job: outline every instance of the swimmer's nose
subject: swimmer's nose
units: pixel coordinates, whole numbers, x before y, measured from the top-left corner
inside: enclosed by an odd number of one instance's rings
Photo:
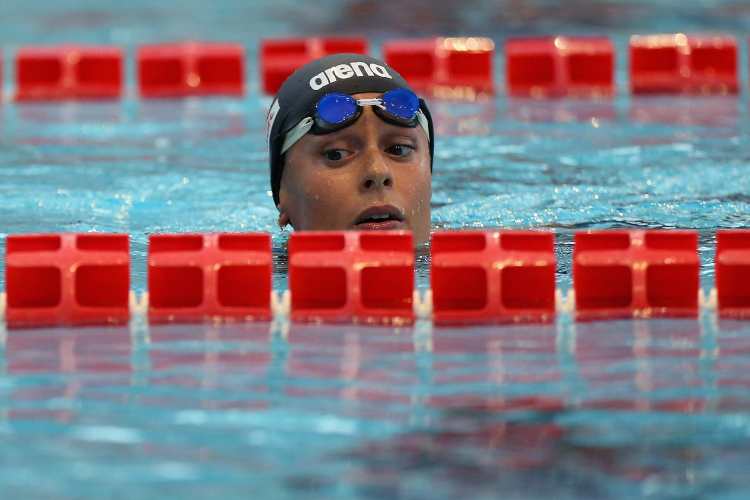
[[[369,158],[363,170],[363,174],[361,186],[364,191],[378,190],[392,187],[393,183],[393,179],[391,171],[386,162],[378,155],[373,155],[375,158]]]

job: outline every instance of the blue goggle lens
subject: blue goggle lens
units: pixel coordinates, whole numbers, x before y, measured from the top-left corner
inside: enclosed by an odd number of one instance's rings
[[[322,97],[317,104],[317,113],[320,119],[332,125],[336,125],[344,123],[351,118],[357,113],[357,104],[354,98],[349,95],[337,93],[330,93]]]
[[[387,112],[398,118],[406,121],[414,119],[419,107],[419,98],[412,92],[406,89],[395,89],[387,92],[382,96],[382,100]]]

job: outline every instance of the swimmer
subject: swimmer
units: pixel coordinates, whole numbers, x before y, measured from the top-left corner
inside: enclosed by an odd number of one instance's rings
[[[314,61],[300,68],[285,81],[272,104],[267,117],[272,195],[279,212],[278,224],[283,228],[289,224],[296,230],[410,230],[417,246],[429,240],[432,163],[434,144],[434,135],[431,116],[425,102],[416,96],[402,77],[383,62],[368,56],[353,54],[337,54]]]

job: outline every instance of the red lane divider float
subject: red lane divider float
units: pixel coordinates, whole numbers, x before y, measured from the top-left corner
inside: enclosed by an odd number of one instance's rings
[[[727,318],[750,318],[750,230],[719,230],[717,234],[717,242],[715,262],[716,282],[719,316]]]
[[[271,287],[272,263],[270,235],[258,233],[224,233],[220,234],[173,234],[151,235],[149,239],[148,278],[149,302],[148,316],[151,323],[176,322],[187,322],[222,319],[227,320],[271,320]]]
[[[112,99],[121,97],[123,84],[123,52],[120,48],[103,46],[76,46],[23,47],[17,52],[15,62],[16,86],[16,100],[21,101],[46,100],[90,99]]]
[[[351,322],[400,324],[413,322],[414,264],[414,249],[411,232],[305,232],[293,233],[288,243],[289,261],[289,287],[291,294],[291,320],[296,321]]]
[[[435,324],[474,324],[551,321],[555,314],[555,273],[554,234],[536,231],[443,231],[432,235],[432,311]],[[9,328],[125,323],[129,320],[129,236],[113,234],[35,234],[8,236],[6,255],[6,317]],[[351,322],[408,324],[414,321],[414,254],[410,232],[298,232],[289,241],[289,275],[292,321]],[[577,233],[573,261],[576,320],[640,317],[696,317],[699,309],[699,266],[696,231],[646,231],[603,230]],[[187,322],[222,319],[267,321],[272,317],[271,284],[272,264],[270,234],[255,233],[151,235],[148,262],[149,318],[150,322]],[[719,316],[750,319],[750,229],[717,231],[716,276]]]
[[[546,322],[555,317],[555,275],[554,234],[549,232],[527,231],[447,231],[435,233],[432,238],[432,263],[431,274],[433,309],[433,316],[435,324],[465,324],[523,322]]]
[[[296,69],[311,61],[324,56],[339,53],[347,53],[366,54],[368,50],[368,43],[366,39],[361,37],[328,37],[324,38],[306,38],[266,39],[261,42],[260,53],[261,82],[262,90],[267,94],[276,94],[283,83]]]
[[[177,43],[140,46],[137,53],[138,81],[140,96],[148,98],[202,96],[219,95],[240,96],[244,94],[245,82],[245,51],[243,45],[231,43],[207,43],[185,42]]]
[[[738,66],[737,59],[738,49],[736,39],[731,36],[688,36],[681,33],[671,35],[658,35],[632,36],[630,42],[630,82],[632,94],[668,93],[688,93],[719,94],[736,93],[738,89]]]
[[[495,51],[494,43],[490,38],[473,37],[448,38],[413,39],[395,40],[384,43],[382,49],[384,60],[404,77],[417,91],[441,98],[474,99],[479,94],[494,94],[493,62]]]
[[[108,234],[41,234],[37,235],[12,235],[7,237],[6,278],[7,303],[6,314],[7,323],[10,328],[23,327],[114,324],[128,323],[129,319],[130,268],[129,239],[128,235]]]
[[[559,37],[523,38],[511,39],[506,42],[506,80],[507,92],[513,97],[557,97],[570,96],[589,97],[612,96],[615,92],[614,72],[615,68],[615,50],[611,41],[605,37]]]
[[[573,261],[574,283],[576,307],[576,319],[581,320],[638,317],[695,317],[698,313],[699,273],[699,260],[697,252],[697,232],[677,230],[628,231],[608,230],[576,233]]]
[[[569,37],[510,38],[506,43],[506,82],[508,95],[539,97],[585,96],[612,96],[615,92],[615,49],[607,37]],[[690,93],[717,94],[737,93],[739,88],[738,43],[732,35],[668,35],[637,35],[630,38],[630,87],[634,94],[665,93]],[[123,51],[117,47],[62,45],[21,48],[16,55],[16,100],[116,99],[122,95],[124,75]],[[382,45],[383,58],[398,71],[420,92],[438,98],[476,99],[480,95],[494,92],[493,66],[495,46],[491,39],[479,37],[440,37],[388,41]],[[144,97],[175,97],[217,95],[243,96],[245,89],[245,51],[241,44],[182,42],[139,47],[137,54],[139,94]],[[326,38],[263,39],[260,50],[261,87],[266,94],[275,94],[285,79],[298,67],[316,58],[336,53],[368,53],[368,42],[364,37]],[[327,78],[337,78],[334,70]]]

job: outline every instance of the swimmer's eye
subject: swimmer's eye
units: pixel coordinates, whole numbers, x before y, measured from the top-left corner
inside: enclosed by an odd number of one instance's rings
[[[330,149],[323,151],[322,155],[327,161],[334,162],[338,162],[343,160],[349,156],[349,151],[342,149]]]
[[[389,146],[385,151],[394,156],[401,157],[406,157],[410,155],[415,149],[414,147],[408,144],[396,144]]]

